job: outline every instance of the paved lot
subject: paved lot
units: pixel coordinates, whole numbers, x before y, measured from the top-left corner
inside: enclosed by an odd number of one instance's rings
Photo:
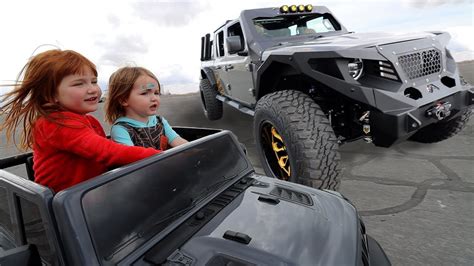
[[[381,148],[359,141],[341,146],[342,164],[344,168],[341,192],[353,201],[361,213],[367,225],[368,232],[381,243],[394,265],[474,265],[474,116],[466,127],[459,135],[440,143],[427,145],[410,142],[405,142],[389,148]],[[199,96],[195,94],[176,96],[163,96],[159,112],[173,125],[222,128],[232,130],[246,146],[251,160],[258,172],[262,172],[256,156],[255,143],[252,136],[252,118],[228,106],[224,106],[224,118],[218,121],[207,121],[202,113]],[[0,135],[0,149],[1,157],[15,154],[16,150],[10,145],[6,147],[4,135]],[[472,64],[461,64],[461,71],[470,83],[474,84],[474,69]],[[101,109],[94,115],[103,120],[103,114]],[[104,125],[107,131],[109,126]]]

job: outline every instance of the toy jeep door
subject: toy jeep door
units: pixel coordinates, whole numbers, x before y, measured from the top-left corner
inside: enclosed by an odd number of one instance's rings
[[[64,260],[58,234],[54,226],[55,222],[51,208],[53,194],[50,189],[0,169],[0,251],[6,251],[29,245],[33,245],[37,248],[40,258],[44,265],[64,265]],[[7,266],[10,263],[4,261]],[[1,258],[0,265],[3,265]]]

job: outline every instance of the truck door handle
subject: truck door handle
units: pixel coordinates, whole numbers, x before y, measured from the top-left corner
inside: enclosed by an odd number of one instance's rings
[[[233,65],[225,65],[224,68],[226,71],[234,68]]]

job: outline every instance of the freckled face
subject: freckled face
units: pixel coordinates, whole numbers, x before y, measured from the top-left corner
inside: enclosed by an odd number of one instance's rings
[[[64,77],[57,88],[57,94],[55,98],[56,102],[67,111],[69,111],[80,114],[86,114],[97,110],[98,106],[98,101],[101,95],[101,91],[97,83],[97,77],[88,67],[82,74],[74,74]]]
[[[160,90],[158,82],[154,79],[146,75],[141,75],[135,82],[128,98],[123,104],[125,111],[127,117],[146,123],[149,116],[156,115],[156,112],[159,107],[160,103]]]

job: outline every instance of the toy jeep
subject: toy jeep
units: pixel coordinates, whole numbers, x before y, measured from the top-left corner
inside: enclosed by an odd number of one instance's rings
[[[163,153],[111,171],[62,191],[54,195],[50,189],[4,170],[0,170],[0,265],[81,265],[307,265],[390,265],[389,261],[379,244],[366,234],[365,227],[355,208],[338,192],[324,191],[255,174],[251,165],[233,134],[228,131],[220,131],[178,147],[168,150]],[[0,169],[29,161],[30,153],[0,160]],[[175,128],[180,135],[192,141],[191,136]],[[192,129],[200,134],[207,133],[201,129]]]
[[[463,128],[470,116],[470,106],[474,103],[473,89],[460,78],[456,64],[446,46],[450,37],[448,33],[438,32],[428,32],[417,34],[393,35],[381,33],[357,34],[347,30],[326,7],[307,5],[243,10],[238,18],[227,22],[212,33],[202,36],[200,90],[205,115],[211,120],[219,119],[223,116],[222,102],[226,103],[254,117],[254,137],[264,170],[267,175],[319,188],[338,189],[341,175],[339,145],[362,138],[377,146],[388,147],[399,141],[407,139],[425,143],[437,142],[453,136]]]

